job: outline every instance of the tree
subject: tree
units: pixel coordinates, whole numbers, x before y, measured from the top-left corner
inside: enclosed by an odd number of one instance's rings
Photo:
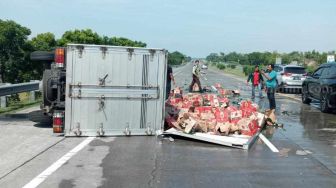
[[[179,65],[183,63],[186,59],[186,56],[183,54],[177,51],[176,51],[172,53],[169,53],[168,56],[168,64],[173,65]]]
[[[236,53],[236,52],[232,52],[228,54],[224,57],[224,62],[238,62],[240,57],[239,54]]]
[[[25,62],[22,66],[22,70],[19,73],[20,82],[26,82],[30,80],[40,80],[42,75],[45,68],[48,67],[46,63],[51,63],[49,62],[43,62],[37,61],[39,62],[31,61],[30,58],[30,53],[34,51],[50,51],[56,47],[57,43],[54,34],[48,32],[46,33],[42,33],[37,35],[37,36],[26,42],[25,49]]]
[[[102,44],[103,39],[95,32],[94,33],[91,29],[79,30],[77,29],[73,31],[66,31],[62,36],[62,38],[57,41],[58,45],[60,46],[64,46],[69,43],[88,44]]]
[[[206,60],[212,62],[219,62],[219,57],[217,53],[212,53],[206,57]]]
[[[248,55],[249,61],[251,65],[254,65],[263,64],[263,54],[259,52],[253,52],[249,54]]]
[[[123,37],[117,38],[119,37],[111,37],[113,38],[109,38],[107,45],[121,46],[125,46],[142,47],[146,47],[146,43],[144,43],[140,41],[133,41],[129,39]]]
[[[35,37],[33,37],[31,41],[30,40],[32,46],[34,50],[46,51],[50,51],[51,50],[57,46],[57,42],[53,33],[47,32],[48,33],[43,33],[39,34]]]
[[[248,65],[249,64],[249,60],[248,55],[244,54],[239,54],[239,64],[244,65]]]
[[[22,65],[24,64],[26,43],[27,39],[31,32],[28,28],[22,26],[13,21],[8,20],[4,21],[0,19],[0,83],[5,82],[20,82],[19,73],[22,69]]]
[[[77,29],[73,31],[66,31],[62,36],[62,38],[57,41],[58,45],[60,46],[64,46],[69,43],[88,44],[106,45],[123,46],[142,47],[146,47],[146,43],[144,43],[140,41],[135,41],[122,37],[115,37],[101,36],[97,33],[91,30],[92,29],[79,30]]]
[[[189,56],[187,57],[186,57],[185,61],[187,62],[191,62],[192,58]]]

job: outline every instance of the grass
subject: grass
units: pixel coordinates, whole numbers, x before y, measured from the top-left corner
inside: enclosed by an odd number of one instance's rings
[[[13,112],[24,109],[34,106],[40,103],[41,101],[41,99],[39,97],[38,99],[34,101],[30,101],[29,98],[29,92],[24,92],[26,93],[20,93],[19,96],[20,101],[12,101],[8,102],[8,107],[4,108],[0,108],[0,114],[4,114],[8,113]]]
[[[8,107],[4,108],[0,108],[0,114],[4,114],[17,111],[20,110],[22,110],[36,105],[40,103],[42,101],[36,100],[38,101],[30,102],[23,102],[15,104],[9,105]]]
[[[225,73],[237,76],[243,78],[245,78],[246,77],[244,73],[239,69],[235,68],[237,69],[232,69],[228,67],[224,68],[226,69],[221,70],[219,69],[215,66],[212,65],[208,67],[212,68],[211,69],[219,71]]]

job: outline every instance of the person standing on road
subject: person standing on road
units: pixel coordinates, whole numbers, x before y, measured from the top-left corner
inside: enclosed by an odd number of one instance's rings
[[[268,73],[266,73],[263,71],[261,71],[262,75],[267,79],[266,84],[266,89],[267,95],[269,102],[270,108],[271,110],[275,110],[276,108],[275,96],[276,86],[276,72],[272,69],[274,69],[274,64],[271,64],[267,66]]]
[[[173,74],[172,68],[169,64],[167,67],[167,74],[166,89],[166,99],[168,99],[171,89],[171,81],[173,81],[174,86],[176,85],[175,80]]]
[[[200,78],[199,80],[200,75],[200,71],[199,60],[196,60],[194,66],[193,65],[192,76],[192,82],[190,86],[189,87],[189,91],[192,92],[193,90],[193,86],[194,88],[195,82],[198,86],[200,91],[202,91],[201,87]]]
[[[263,78],[259,70],[259,66],[257,65],[256,65],[253,73],[251,73],[248,77],[247,82],[247,86],[251,80],[252,84],[252,99],[256,98],[255,97],[255,88],[257,88],[259,93],[259,97],[262,98],[263,98],[262,90]]]

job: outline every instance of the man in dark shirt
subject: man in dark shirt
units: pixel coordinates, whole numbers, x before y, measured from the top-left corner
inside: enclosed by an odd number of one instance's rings
[[[175,82],[172,69],[170,65],[168,65],[167,68],[167,76],[166,91],[166,99],[168,99],[171,89],[171,81],[173,81],[174,86],[175,84]]]

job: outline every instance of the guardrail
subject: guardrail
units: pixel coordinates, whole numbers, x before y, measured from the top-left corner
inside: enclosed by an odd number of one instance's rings
[[[7,107],[8,103],[7,96],[18,93],[26,92],[30,92],[30,101],[35,101],[35,91],[38,90],[39,90],[39,85],[40,81],[36,80],[38,81],[33,81],[25,83],[16,84],[12,84],[4,83],[5,84],[0,83],[0,108],[4,108]]]
[[[0,96],[3,96],[10,95],[23,92],[34,91],[39,89],[39,81],[33,81],[35,82],[22,83],[18,84],[4,85],[0,86]]]

